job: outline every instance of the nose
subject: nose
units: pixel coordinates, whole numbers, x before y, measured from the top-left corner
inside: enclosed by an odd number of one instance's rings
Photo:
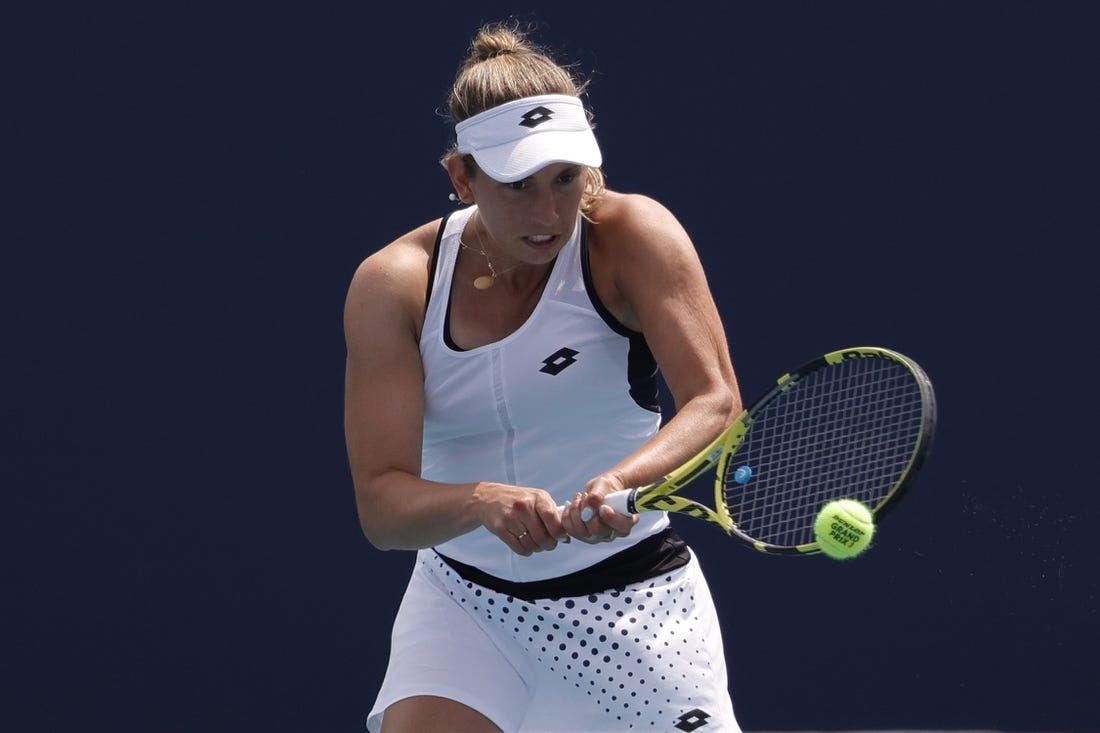
[[[552,190],[548,188],[537,192],[533,205],[532,217],[535,224],[543,226],[550,226],[556,223],[560,217],[557,210],[557,198]]]

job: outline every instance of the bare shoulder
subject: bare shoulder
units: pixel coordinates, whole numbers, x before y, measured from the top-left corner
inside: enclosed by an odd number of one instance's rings
[[[660,290],[671,292],[690,281],[699,279],[698,258],[693,242],[673,213],[659,201],[645,195],[608,192],[593,213],[594,224],[590,227],[590,254],[593,276],[598,293],[609,310],[626,326],[639,330],[640,322],[635,301],[644,294]]]
[[[371,254],[358,267],[352,281],[352,290],[360,289],[366,286],[388,288],[395,284],[399,286],[409,285],[408,280],[419,278],[426,287],[427,272],[440,222],[437,220],[423,225],[405,234]]]
[[[435,220],[414,229],[369,255],[358,267],[351,280],[345,304],[345,325],[350,330],[363,321],[379,319],[392,321],[411,328],[418,334],[423,312],[432,255],[440,221]]]
[[[621,237],[633,240],[644,234],[665,231],[669,228],[680,229],[679,223],[668,208],[655,199],[642,194],[607,191],[601,199],[598,207],[594,213],[594,218],[597,224],[593,229],[604,235],[604,239],[614,243]]]

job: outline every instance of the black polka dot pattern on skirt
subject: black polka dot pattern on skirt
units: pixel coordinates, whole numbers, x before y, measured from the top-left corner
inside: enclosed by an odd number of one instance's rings
[[[629,586],[580,597],[526,601],[486,589],[460,577],[454,570],[436,558],[432,569],[442,578],[451,595],[491,631],[508,635],[542,670],[576,689],[624,729],[667,730],[681,712],[695,708],[711,685],[712,676],[705,627],[695,615],[694,597],[690,585],[678,581],[673,573]]]

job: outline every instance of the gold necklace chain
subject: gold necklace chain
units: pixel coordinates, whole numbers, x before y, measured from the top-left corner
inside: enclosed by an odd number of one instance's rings
[[[493,264],[485,248],[485,244],[482,236],[475,223],[473,228],[479,242],[479,248],[474,248],[464,243],[460,236],[459,243],[462,248],[471,251],[480,253],[484,257],[490,272],[490,275],[481,275],[475,278],[473,282],[474,287],[479,290],[486,290],[492,287],[497,277],[520,266],[524,262],[519,262],[512,266],[504,270],[498,271],[494,268]]]

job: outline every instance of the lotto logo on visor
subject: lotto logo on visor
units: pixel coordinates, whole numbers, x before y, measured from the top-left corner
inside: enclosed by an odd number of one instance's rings
[[[552,119],[553,112],[545,107],[539,106],[524,114],[519,124],[523,126],[533,128]]]
[[[517,100],[498,106],[461,122],[456,127],[458,153],[472,155],[480,168],[493,179],[503,182],[514,182],[526,178],[547,165],[554,163],[568,163],[592,167],[601,166],[602,156],[580,98],[566,95],[542,95]]]

